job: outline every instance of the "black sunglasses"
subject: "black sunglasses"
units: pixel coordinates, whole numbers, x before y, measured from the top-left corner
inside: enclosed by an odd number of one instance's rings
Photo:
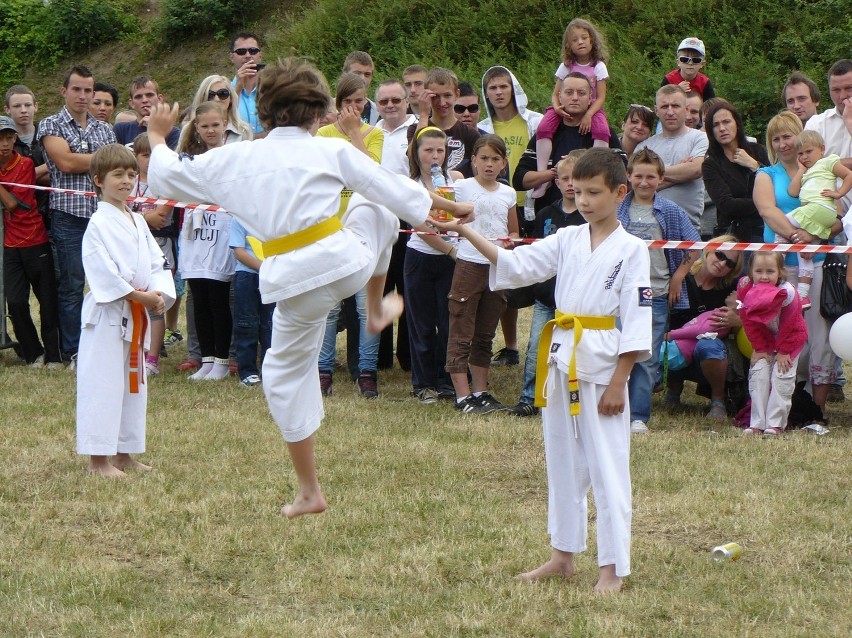
[[[687,64],[691,63],[694,64],[699,64],[703,62],[703,58],[701,57],[679,56],[678,60],[682,63]]]
[[[225,88],[222,88],[215,91],[211,90],[209,91],[207,96],[208,100],[212,100],[217,97],[222,100],[229,99],[231,95],[229,89]]]
[[[718,250],[714,252],[715,257],[720,261],[723,261],[728,268],[733,269],[735,268],[737,264],[736,260],[730,259],[722,250]]]
[[[459,114],[463,114],[465,111],[469,111],[471,113],[475,113],[479,112],[480,108],[479,104],[475,103],[467,106],[459,104],[455,104],[453,108],[455,113]]]
[[[233,50],[233,54],[234,53],[240,56],[245,55],[247,52],[251,55],[256,55],[260,53],[261,49],[256,47],[250,47],[248,48],[238,48]]]

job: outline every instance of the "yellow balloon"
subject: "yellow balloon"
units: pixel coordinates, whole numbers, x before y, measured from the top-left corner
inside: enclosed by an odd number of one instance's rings
[[[737,333],[736,338],[737,346],[741,354],[748,358],[750,358],[753,353],[753,348],[746,334],[744,329],[741,327]]]

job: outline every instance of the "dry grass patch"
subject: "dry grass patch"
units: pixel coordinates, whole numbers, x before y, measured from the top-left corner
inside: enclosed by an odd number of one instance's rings
[[[667,416],[657,404],[651,434],[633,438],[634,570],[623,596],[596,598],[590,592],[596,576],[594,530],[574,581],[520,584],[512,577],[547,558],[546,486],[539,418],[460,416],[448,403],[422,406],[409,397],[408,376],[398,370],[380,374],[381,399],[365,402],[340,371],[318,439],[318,464],[330,509],[325,515],[288,522],[277,511],[296,489],[284,444],[267,414],[262,392],[229,382],[192,384],[172,369],[182,353],[179,348],[151,382],[147,460],[157,471],[113,482],[86,476],[84,460],[74,454],[74,377],[18,366],[9,352],[0,354],[0,614],[3,636],[321,636],[709,636],[848,636],[852,627],[850,548],[850,402],[831,407],[831,433],[823,438],[796,431],[776,441],[741,438],[733,428],[717,426],[709,433],[693,396],[694,410]],[[491,387],[496,398],[512,404],[519,390],[521,369],[494,369]],[[713,564],[708,552],[715,544],[738,540],[746,550],[738,563]]]

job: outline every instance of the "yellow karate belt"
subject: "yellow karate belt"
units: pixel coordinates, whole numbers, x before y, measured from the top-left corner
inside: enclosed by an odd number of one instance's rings
[[[267,257],[282,254],[310,245],[343,229],[343,224],[339,217],[334,216],[307,228],[301,230],[294,233],[263,242],[252,236],[248,236],[247,239],[256,257],[261,260]]]
[[[573,347],[569,365],[569,378],[568,382],[569,392],[570,414],[577,417],[580,413],[579,386],[576,369],[576,348],[580,341],[584,329],[595,330],[610,330],[615,328],[616,318],[612,316],[593,316],[571,315],[563,313],[557,310],[554,319],[547,322],[542,331],[539,343],[536,374],[535,407],[546,407],[547,403],[543,394],[544,386],[548,371],[548,362],[553,330],[557,326],[563,329],[574,329],[573,338]]]
[[[131,336],[129,364],[129,393],[139,393],[139,385],[144,383],[144,341],[148,323],[148,311],[142,303],[129,300],[133,324]]]

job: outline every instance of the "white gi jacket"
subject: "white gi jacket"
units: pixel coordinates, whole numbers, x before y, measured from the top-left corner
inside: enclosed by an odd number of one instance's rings
[[[603,385],[609,385],[620,353],[640,351],[637,362],[650,358],[652,339],[652,300],[650,285],[650,264],[648,250],[643,241],[629,234],[620,225],[592,253],[589,224],[579,226],[562,228],[552,235],[527,247],[519,247],[512,251],[500,249],[497,264],[490,267],[490,285],[493,290],[521,287],[556,277],[555,298],[558,310],[566,314],[617,317],[620,327],[612,330],[584,330],[576,352],[577,379]],[[560,344],[554,356],[559,369],[567,374],[573,348],[573,329],[565,330],[556,327],[553,333],[552,344]]]
[[[148,177],[151,189],[162,196],[190,202],[209,202],[225,207],[257,240],[267,241],[305,229],[333,216],[339,207],[341,189],[348,188],[383,206],[408,223],[418,225],[425,221],[432,204],[428,192],[414,181],[394,174],[377,164],[344,140],[312,137],[304,128],[279,126],[264,139],[227,145],[193,158],[181,158],[163,144],[153,149]],[[353,243],[358,241],[353,233],[345,229],[317,242],[290,252],[265,258],[260,270],[260,289],[264,304],[287,299],[340,279],[363,268],[369,261],[362,251],[353,249]]]

